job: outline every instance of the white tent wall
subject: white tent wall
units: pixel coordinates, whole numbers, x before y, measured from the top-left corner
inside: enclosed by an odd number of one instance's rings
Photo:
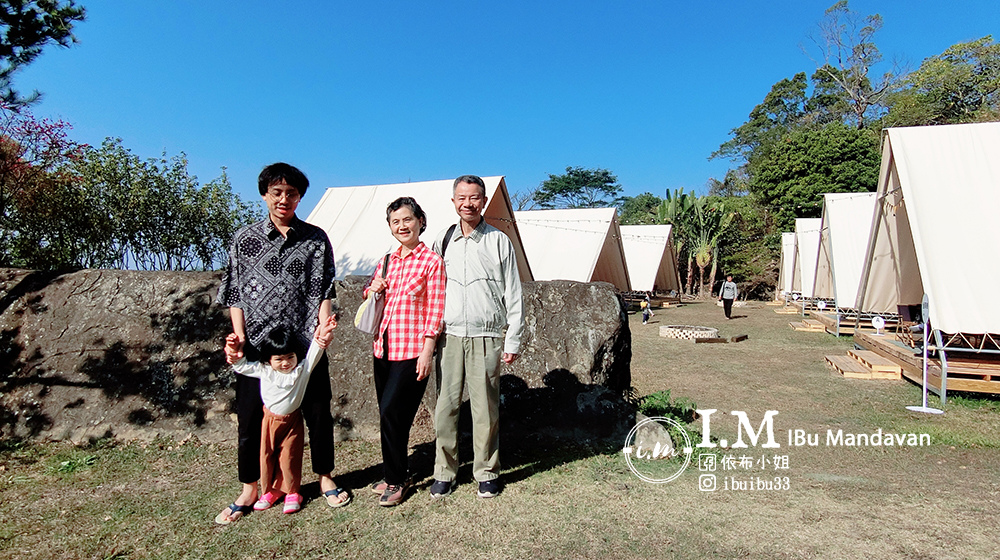
[[[797,218],[795,222],[796,244],[796,267],[794,271],[796,278],[793,282],[796,291],[800,291],[803,297],[812,298],[815,284],[816,270],[819,250],[821,218]]]
[[[626,291],[631,290],[615,208],[600,208],[596,209],[570,209],[519,211],[514,213],[520,234],[535,280],[572,280],[584,282],[601,281],[612,283],[619,290]]]
[[[661,291],[680,290],[680,282],[676,261],[671,229],[671,225],[621,225],[620,229],[625,258],[632,290],[639,291]]]
[[[788,293],[793,291],[793,282],[795,262],[795,232],[782,232],[781,254],[779,266],[778,297],[783,293]]]
[[[893,298],[886,286],[896,285],[895,305],[917,305],[925,291],[929,296],[931,321],[935,329],[950,333],[1000,333],[1000,299],[988,295],[1000,273],[1000,261],[995,256],[1000,224],[996,214],[1000,204],[1000,123],[973,124],[887,129],[884,134],[882,170],[878,188],[879,202],[875,230],[867,252],[869,260],[859,299],[861,309],[879,311]],[[908,254],[907,237],[912,239],[912,257]],[[892,267],[879,262],[880,258],[895,263]],[[890,270],[898,275],[890,278]]]
[[[852,308],[855,304],[868,245],[868,239],[875,210],[876,193],[825,193],[817,271],[813,297],[834,298],[836,307]]]
[[[382,185],[328,188],[306,220],[327,232],[334,250],[338,279],[350,275],[369,275],[374,272],[376,264],[385,254],[398,246],[387,225],[385,211],[389,203],[402,196],[414,197],[427,216],[427,229],[420,237],[429,247],[440,232],[459,220],[452,202],[453,179],[444,180]],[[501,230],[510,238],[515,250],[520,277],[524,282],[533,278],[514,219],[503,176],[483,177],[488,199],[484,213],[487,223]]]

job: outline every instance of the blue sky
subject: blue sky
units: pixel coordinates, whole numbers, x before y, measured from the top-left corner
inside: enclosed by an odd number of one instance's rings
[[[631,1],[383,2],[320,2],[83,0],[89,19],[76,27],[79,43],[68,50],[51,47],[15,80],[20,90],[40,89],[45,96],[34,113],[71,122],[75,141],[98,144],[106,137],[122,137],[124,145],[143,158],[186,152],[190,171],[207,183],[226,166],[236,193],[259,202],[255,181],[262,166],[277,160],[300,166],[313,183],[299,214],[307,215],[325,187],[443,179],[466,173],[506,176],[510,191],[528,190],[568,166],[601,167],[614,171],[628,196],[682,187],[702,191],[709,177],[722,178],[730,162],[706,160],[777,81],[800,71],[813,72],[818,52],[809,39],[832,0],[767,1],[704,0],[699,2]],[[912,69],[954,43],[1000,33],[1000,8],[995,0],[851,2],[851,9],[863,14],[881,13],[885,27],[875,38],[887,61],[896,57]]]

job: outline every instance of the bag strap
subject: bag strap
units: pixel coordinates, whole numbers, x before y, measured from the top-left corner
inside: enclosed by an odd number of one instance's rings
[[[386,278],[387,274],[387,270],[389,262],[390,255],[391,254],[387,253],[384,258],[383,266],[382,271],[382,279]]]
[[[442,245],[441,256],[443,258],[449,243],[458,224],[454,224],[449,227],[446,233],[443,240]]]

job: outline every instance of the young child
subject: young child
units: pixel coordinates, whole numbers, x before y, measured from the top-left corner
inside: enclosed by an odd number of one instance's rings
[[[261,482],[265,493],[253,506],[256,511],[268,509],[284,496],[283,513],[290,514],[301,510],[302,497],[299,493],[304,440],[304,428],[302,416],[299,410],[312,371],[323,355],[332,331],[337,325],[335,317],[330,317],[326,323],[320,326],[302,362],[298,361],[301,349],[292,332],[284,326],[275,327],[260,344],[260,362],[248,362],[244,356],[232,365],[238,374],[259,378],[264,411],[261,433]],[[235,333],[227,336],[227,347],[234,349],[239,341]]]

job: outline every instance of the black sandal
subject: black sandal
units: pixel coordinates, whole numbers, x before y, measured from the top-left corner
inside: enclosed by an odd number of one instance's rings
[[[227,515],[224,510],[218,514],[215,519],[215,523],[221,525],[227,525],[235,522],[242,518],[243,516],[253,512],[253,508],[252,505],[239,505],[234,502],[226,508],[231,512]]]

